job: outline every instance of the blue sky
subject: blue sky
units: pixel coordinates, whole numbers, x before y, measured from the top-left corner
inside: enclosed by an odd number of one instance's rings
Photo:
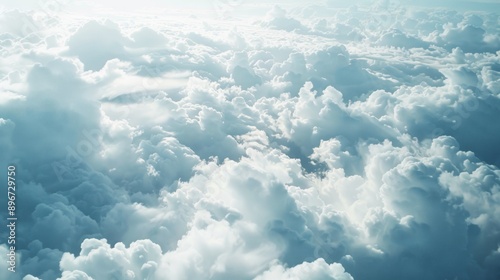
[[[17,272],[8,272],[6,231],[0,231],[0,279],[26,280],[47,279],[225,279],[290,280],[459,279],[494,280],[500,278],[500,156],[498,120],[500,113],[500,33],[498,4],[492,1],[363,1],[186,1],[131,1],[0,2],[0,167],[17,166]],[[6,222],[7,198],[0,195],[0,217]],[[0,182],[8,180],[0,171]]]

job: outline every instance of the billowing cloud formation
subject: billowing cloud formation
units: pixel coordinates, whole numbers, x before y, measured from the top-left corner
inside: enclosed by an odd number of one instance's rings
[[[240,1],[218,1],[212,11],[190,10],[185,17],[158,17],[154,13],[104,15],[102,20],[91,13],[78,18],[71,13],[75,2],[58,2],[55,10],[42,5],[34,11],[1,11],[0,40],[0,132],[0,164],[17,166],[17,273],[8,272],[6,232],[0,235],[0,278],[11,279],[405,279],[499,279],[500,252],[500,133],[496,121],[500,115],[500,47],[498,14],[409,7],[394,1],[379,1],[374,4],[349,6],[334,0],[324,4],[300,6],[250,5]],[[1,218],[6,220],[6,207],[2,207]]]
[[[332,264],[328,265],[322,258],[316,260],[312,263],[304,263],[290,269],[286,269],[280,265],[272,266],[269,270],[265,272],[261,275],[256,278],[256,280],[273,279],[328,279],[349,280],[353,279],[351,276],[344,272],[344,270],[342,266],[338,264]]]

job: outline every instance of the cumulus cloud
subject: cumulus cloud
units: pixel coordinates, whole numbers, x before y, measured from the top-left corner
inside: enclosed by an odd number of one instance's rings
[[[123,56],[125,51],[124,46],[128,40],[121,35],[119,28],[109,21],[103,25],[95,21],[90,21],[78,29],[78,31],[69,38],[67,43],[69,54],[77,56],[82,63],[84,63],[86,69],[91,70],[98,70],[103,67],[106,62],[107,61],[114,58],[119,58]],[[134,33],[136,39],[140,34]]]
[[[105,239],[87,239],[82,243],[80,254],[76,259],[74,255],[66,253],[62,257],[60,265],[62,270],[65,271],[61,279],[91,279],[105,279],[109,278],[130,279],[138,279],[136,278],[148,279],[152,276],[157,268],[159,259],[161,256],[161,250],[159,246],[148,240],[139,240],[132,243],[128,248],[122,243],[117,243],[112,249]]]
[[[256,280],[275,279],[331,279],[348,280],[353,279],[349,274],[345,273],[343,267],[338,264],[332,264],[328,265],[322,258],[316,260],[312,263],[304,263],[288,269],[284,268],[283,266],[278,264],[274,266],[268,271],[257,277]]]
[[[356,6],[333,0],[313,5],[296,1],[280,3],[217,1],[215,6],[195,10],[192,5],[156,4],[153,11],[127,3],[112,12],[89,1],[80,17],[75,15],[76,2],[61,2],[53,9],[27,2],[13,10],[1,9],[0,19],[0,101],[0,164],[16,166],[17,262],[16,273],[9,272],[7,232],[0,233],[0,279],[370,279],[499,279],[500,211],[500,133],[498,129],[500,60],[497,13],[457,12],[448,7],[412,6],[404,1],[359,1]],[[0,215],[6,221],[6,206]],[[0,204],[8,205],[4,195]]]

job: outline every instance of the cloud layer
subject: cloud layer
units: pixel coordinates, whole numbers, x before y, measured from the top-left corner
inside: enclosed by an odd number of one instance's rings
[[[184,11],[185,16],[158,17],[154,12],[126,14],[122,11],[98,16],[90,12],[75,15],[75,2],[56,2],[57,9],[33,5],[34,10],[1,10],[0,26],[0,133],[0,165],[16,164],[18,171],[17,273],[13,274],[6,268],[6,233],[0,234],[0,278],[7,279],[373,279],[499,279],[500,254],[500,132],[497,122],[500,112],[500,31],[498,14],[412,7],[396,0],[348,6],[337,1],[299,6],[220,1],[205,10]],[[2,207],[2,219],[8,216]]]

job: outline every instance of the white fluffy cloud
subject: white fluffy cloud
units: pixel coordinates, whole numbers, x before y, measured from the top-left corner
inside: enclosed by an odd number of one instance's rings
[[[86,3],[76,13],[77,2],[57,1],[51,6],[28,2],[0,11],[0,134],[0,165],[16,164],[18,172],[17,273],[7,272],[5,232],[0,235],[0,278],[17,279],[367,279],[495,279],[499,278],[500,206],[500,133],[496,121],[500,115],[500,46],[498,13],[456,12],[449,8],[415,7],[404,1],[359,1],[356,6],[334,1],[314,4],[219,1],[209,5],[157,3],[148,11],[141,5],[124,3],[112,12],[108,4]],[[461,3],[481,7],[499,4]]]
[[[283,266],[278,264],[272,267],[261,275],[256,278],[256,280],[277,279],[284,279],[288,280],[295,279],[322,279],[349,280],[353,279],[351,276],[344,272],[344,270],[342,266],[338,264],[332,264],[328,265],[324,260],[320,258],[311,263],[304,262],[304,263],[288,269],[284,268]]]

